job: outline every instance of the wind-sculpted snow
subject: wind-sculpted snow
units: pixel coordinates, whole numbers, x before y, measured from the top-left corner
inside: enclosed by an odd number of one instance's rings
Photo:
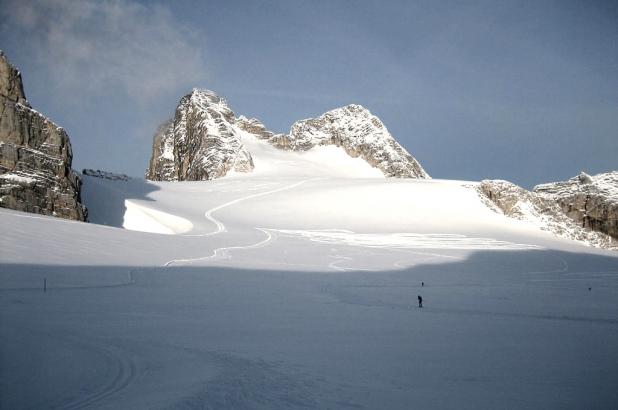
[[[248,149],[247,145],[254,145],[253,139],[280,149],[283,157],[299,159],[289,152],[300,153],[319,151],[318,147],[332,146],[340,149],[351,158],[359,158],[388,177],[419,178],[430,178],[420,165],[390,134],[382,122],[366,109],[358,105],[350,105],[330,111],[318,118],[295,122],[288,134],[275,134],[267,129],[259,120],[242,116],[236,117],[225,101],[211,91],[194,89],[192,93],[182,98],[177,108],[175,118],[160,126],[154,137],[152,157],[146,175],[147,179],[164,181],[213,179],[222,177],[233,171],[237,173],[252,173],[255,167],[254,161],[260,161],[264,148]],[[323,158],[322,168],[328,169],[332,176],[347,175],[345,167],[350,165],[349,161],[338,161],[338,170],[328,158]],[[278,176],[286,176],[287,168],[278,171]],[[322,174],[323,170],[318,169],[318,173]],[[361,170],[363,176],[367,173]]]
[[[566,181],[542,184],[535,187],[534,192],[545,198],[552,200],[558,203],[565,214],[581,226],[607,234],[618,240],[618,170],[593,176],[583,173]]]
[[[549,195],[542,195],[537,192],[530,192],[518,186],[507,181],[497,180],[485,180],[480,183],[478,189],[481,195],[488,199],[487,204],[493,209],[504,214],[509,217],[532,223],[539,228],[552,233],[560,237],[575,240],[592,246],[610,249],[618,249],[618,242],[609,235],[599,232],[595,232],[569,218],[555,199]]]

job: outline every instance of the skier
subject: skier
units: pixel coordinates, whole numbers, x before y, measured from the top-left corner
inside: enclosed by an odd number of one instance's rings
[[[421,308],[423,307],[422,304],[423,299],[422,298],[419,294],[418,296],[418,307]]]

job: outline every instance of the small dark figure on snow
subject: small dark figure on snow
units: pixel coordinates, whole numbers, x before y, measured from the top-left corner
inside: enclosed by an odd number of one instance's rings
[[[421,282],[421,286],[424,287],[424,282]]]
[[[423,300],[422,298],[419,294],[418,296],[418,307],[421,308],[424,306],[422,304]]]

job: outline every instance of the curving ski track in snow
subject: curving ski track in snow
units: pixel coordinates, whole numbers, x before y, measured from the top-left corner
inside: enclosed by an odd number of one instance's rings
[[[216,235],[227,231],[226,226],[219,220],[213,217],[213,213],[230,206],[252,199],[288,190],[293,189],[307,182],[322,179],[320,178],[312,178],[290,184],[282,187],[267,191],[249,195],[239,198],[233,200],[217,206],[206,211],[204,216],[216,226],[215,230],[209,233],[192,235],[182,235],[192,237],[204,237]],[[213,255],[194,258],[178,259],[173,259],[167,262],[162,266],[169,266],[175,263],[189,263],[212,258],[217,256],[218,252],[223,252],[230,249],[247,249],[264,246],[272,238],[271,234],[260,228],[255,228],[267,234],[267,239],[254,244],[246,246],[223,247],[215,249]]]
[[[116,369],[115,377],[98,391],[88,396],[82,397],[75,401],[63,404],[60,408],[67,410],[76,410],[90,408],[108,397],[113,395],[127,388],[135,377],[137,373],[136,364],[129,355],[125,354],[122,350],[105,348],[100,348],[109,359],[114,361]]]

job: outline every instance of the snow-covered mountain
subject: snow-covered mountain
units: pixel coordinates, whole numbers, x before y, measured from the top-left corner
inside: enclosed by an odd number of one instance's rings
[[[84,221],[87,212],[80,202],[80,178],[71,168],[72,160],[72,152],[70,140],[64,129],[33,109],[25,98],[20,72],[10,64],[1,50],[0,53],[0,207]]]
[[[294,123],[289,134],[275,134],[267,130],[259,120],[241,116],[237,118],[224,100],[211,91],[194,89],[191,93],[181,99],[174,118],[159,128],[154,138],[152,155],[146,177],[151,180],[207,180],[223,177],[230,171],[251,173],[254,169],[254,156],[260,154],[247,148],[248,142],[258,146],[257,151],[268,150],[259,143],[269,144],[285,152],[306,152],[322,146],[336,146],[352,158],[360,158],[389,177],[430,178],[420,165],[389,133],[381,121],[360,105],[351,105],[330,111],[315,119],[308,119]],[[333,168],[331,163],[323,166]],[[345,164],[340,164],[340,169],[345,168]]]
[[[180,101],[175,117],[157,131],[148,177],[157,182],[96,170],[83,170],[82,199],[89,209],[90,224],[0,208],[0,408],[125,409],[205,408],[210,409],[346,409],[613,408],[618,400],[618,314],[618,253],[605,249],[616,245],[608,234],[592,231],[567,215],[579,209],[592,227],[614,226],[600,222],[598,215],[614,215],[615,175],[583,177],[530,192],[505,181],[476,182],[430,179],[413,158],[391,138],[381,122],[360,106],[347,106],[295,124],[288,135],[274,135],[259,120],[236,117],[223,100],[211,92],[195,90]],[[11,107],[30,113],[22,118],[41,118],[25,109],[16,82],[6,88]]]

